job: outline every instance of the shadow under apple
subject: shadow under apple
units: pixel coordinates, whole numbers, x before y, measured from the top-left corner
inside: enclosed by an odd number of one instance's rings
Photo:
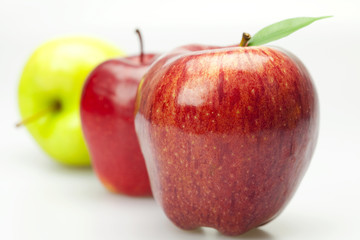
[[[235,239],[244,239],[242,240],[249,239],[269,240],[276,239],[270,233],[264,230],[257,228],[251,230],[250,231],[238,236],[232,238]]]

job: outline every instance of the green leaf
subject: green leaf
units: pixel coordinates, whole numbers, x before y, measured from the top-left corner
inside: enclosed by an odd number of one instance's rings
[[[331,16],[325,16],[321,17],[303,17],[293,18],[281,21],[268,26],[262,29],[253,36],[249,41],[247,45],[252,46],[262,45],[282,38],[287,36],[296,31],[316,21],[326,18],[333,17]]]

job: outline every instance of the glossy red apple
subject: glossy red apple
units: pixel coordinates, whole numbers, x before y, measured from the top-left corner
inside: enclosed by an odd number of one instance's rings
[[[92,164],[98,176],[102,182],[110,191],[134,196],[147,195],[151,195],[151,190],[143,156],[141,152],[135,131],[134,124],[134,106],[137,88],[140,81],[145,73],[156,58],[156,54],[140,54],[142,55],[109,60],[97,66],[89,76],[84,86],[80,109],[82,126],[86,143],[90,153]]]
[[[184,229],[192,229],[202,226],[212,227],[227,235],[238,235],[270,221],[280,213],[293,195],[307,169],[317,141],[319,116],[318,101],[316,91],[310,75],[302,63],[294,55],[278,48],[262,46],[258,47],[247,47],[233,46],[225,48],[194,45],[179,48],[158,60],[150,69],[139,86],[136,104],[136,130],[149,173],[153,194],[164,210],[167,216],[178,226]]]

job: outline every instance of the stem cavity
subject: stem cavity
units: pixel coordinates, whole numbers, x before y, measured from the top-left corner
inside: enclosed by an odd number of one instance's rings
[[[34,114],[24,119],[16,124],[16,126],[17,128],[28,124],[35,121],[44,116],[52,112],[57,112],[61,110],[62,106],[61,107],[61,102],[57,100],[55,100],[55,101],[46,108],[45,108]]]

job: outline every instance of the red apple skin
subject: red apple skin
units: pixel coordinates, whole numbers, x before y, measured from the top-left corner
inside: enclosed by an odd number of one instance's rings
[[[139,56],[135,56],[117,59],[109,60],[101,64],[91,72],[84,86],[81,101],[80,112],[83,132],[90,154],[93,167],[99,178],[110,191],[135,196],[151,195],[151,190],[144,160],[139,145],[135,131],[134,124],[134,105],[138,85],[143,76],[157,56],[153,54],[145,54],[142,63]]]
[[[153,194],[173,223],[184,229],[192,229],[203,226],[215,228],[225,235],[238,235],[272,220],[280,213],[293,195],[309,165],[317,141],[319,117],[318,100],[316,91],[310,75],[302,63],[293,55],[280,49],[262,46],[258,47],[230,47],[226,48],[192,45],[180,48],[158,60],[150,69],[139,86],[136,103],[135,127],[148,170]]]

